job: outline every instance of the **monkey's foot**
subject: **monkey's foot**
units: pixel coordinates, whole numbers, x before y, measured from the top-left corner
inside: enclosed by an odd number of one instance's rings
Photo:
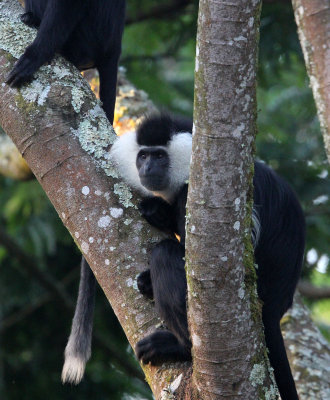
[[[172,332],[164,330],[159,330],[139,341],[136,346],[136,353],[139,360],[146,364],[150,363],[153,365],[159,365],[165,362],[190,361],[191,359],[191,354],[189,350],[181,344]]]

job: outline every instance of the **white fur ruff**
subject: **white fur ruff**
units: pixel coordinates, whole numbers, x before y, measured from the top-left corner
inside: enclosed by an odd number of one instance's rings
[[[84,359],[74,356],[68,356],[65,358],[65,362],[62,371],[61,379],[63,384],[66,383],[70,383],[76,385],[80,383],[84,374],[86,362]]]
[[[136,141],[136,132],[131,131],[117,138],[110,151],[110,159],[117,167],[120,175],[128,185],[138,190],[144,196],[159,196],[170,202],[182,185],[185,184],[189,177],[189,173],[192,144],[192,137],[190,133],[186,132],[174,134],[167,147],[157,146],[164,149],[168,152],[170,163],[169,169],[170,181],[169,187],[166,191],[158,192],[152,192],[148,190],[141,184],[136,165],[136,159],[139,151],[148,146],[139,146]]]
[[[170,200],[178,191],[182,186],[184,184],[188,181],[189,177],[190,166],[192,147],[192,135],[187,132],[180,132],[180,133],[173,135],[168,147],[168,151],[170,163],[170,169],[169,173],[170,177],[170,184],[168,189],[164,195],[165,200]]]
[[[110,160],[115,164],[118,169],[120,175],[125,181],[128,185],[134,188],[140,192],[144,196],[152,196],[151,192],[146,189],[140,182],[140,181],[136,165],[136,161],[137,155],[139,151],[139,147],[136,141],[136,131],[131,131],[119,137],[117,137],[110,151]]]

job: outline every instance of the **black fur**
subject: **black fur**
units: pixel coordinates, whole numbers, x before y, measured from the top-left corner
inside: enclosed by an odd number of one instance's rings
[[[139,127],[136,133],[137,141],[138,145],[143,146],[166,146],[169,142],[174,134],[178,132],[192,132],[192,122],[190,118],[180,117],[175,116],[171,117],[165,113],[160,114],[153,114],[146,118],[143,122]]]
[[[39,27],[37,36],[33,43],[28,47],[15,65],[6,82],[14,87],[19,87],[32,80],[35,72],[45,63],[50,61],[57,51],[80,69],[96,67],[100,75],[100,96],[105,111],[110,122],[112,123],[115,103],[118,59],[121,51],[121,39],[124,25],[125,5],[125,0],[25,0],[25,12],[20,19],[29,26]]]
[[[258,265],[257,274],[257,287],[259,296],[263,302],[262,317],[265,330],[265,335],[270,360],[280,392],[282,400],[297,400],[298,398],[285,350],[280,327],[280,319],[292,304],[294,292],[300,274],[304,252],[305,226],[303,213],[297,198],[288,184],[266,165],[255,161],[254,190],[254,209],[260,224],[259,240],[255,245],[255,260]],[[166,361],[191,360],[191,344],[187,327],[186,304],[186,281],[184,268],[185,212],[188,185],[183,182],[181,189],[170,204],[158,197],[146,198],[140,205],[141,212],[148,222],[161,230],[179,234],[181,242],[173,239],[160,242],[153,251],[150,262],[150,272],[143,272],[138,279],[138,285],[142,293],[149,297],[153,294],[156,306],[169,331],[158,330],[137,343],[136,352],[139,359],[146,363],[158,364]],[[138,135],[140,138],[149,126],[148,120],[139,129]],[[151,127],[157,126],[153,121]],[[166,138],[171,134],[167,131]]]
[[[138,128],[136,140],[140,146],[166,146],[170,140],[172,136],[174,130],[174,126],[172,121],[170,117],[165,114],[160,114],[162,115],[152,116],[146,119],[144,123]]]

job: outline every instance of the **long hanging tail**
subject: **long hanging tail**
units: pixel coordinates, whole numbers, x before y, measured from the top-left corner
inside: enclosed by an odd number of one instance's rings
[[[82,379],[85,369],[86,362],[87,362],[91,355],[91,346],[94,308],[95,286],[95,278],[85,258],[82,258],[81,267],[79,289],[78,297],[74,317],[72,323],[71,331],[67,345],[65,349],[65,360],[61,375],[62,383],[71,383],[77,385]]]
[[[274,309],[271,307],[264,306],[263,311],[263,320],[266,343],[269,353],[270,364],[274,370],[274,375],[280,394],[282,400],[299,400],[294,381],[287,356],[281,331],[279,318],[274,317]]]

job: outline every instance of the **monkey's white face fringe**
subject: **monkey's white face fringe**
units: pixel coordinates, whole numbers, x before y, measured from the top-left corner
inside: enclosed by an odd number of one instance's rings
[[[144,196],[152,196],[151,192],[141,185],[136,165],[136,161],[137,155],[139,151],[139,147],[136,141],[136,131],[131,131],[117,138],[112,147],[110,151],[110,159],[117,167],[120,175],[125,181],[128,185],[134,188],[140,192]]]
[[[169,171],[170,180],[169,187],[164,192],[152,192],[148,190],[141,184],[136,165],[136,160],[138,152],[146,146],[139,146],[136,141],[136,132],[132,131],[125,134],[117,138],[110,151],[110,160],[115,163],[121,176],[128,185],[138,190],[144,197],[159,196],[170,202],[176,194],[179,189],[184,185],[189,178],[189,173],[192,145],[192,137],[190,133],[186,132],[182,132],[174,134],[167,147],[156,146],[163,149],[168,153],[170,162]]]
[[[170,202],[184,184],[188,181],[189,177],[191,155],[192,149],[192,135],[187,132],[181,132],[174,135],[173,136],[167,148],[170,162],[169,170],[170,182],[169,187],[167,191],[163,193],[153,193],[162,197],[166,200]]]
[[[83,359],[75,356],[67,356],[65,360],[65,362],[62,371],[61,379],[63,384],[68,383],[75,384],[73,385],[78,385],[82,379],[82,378],[84,374],[86,364],[86,360]]]

